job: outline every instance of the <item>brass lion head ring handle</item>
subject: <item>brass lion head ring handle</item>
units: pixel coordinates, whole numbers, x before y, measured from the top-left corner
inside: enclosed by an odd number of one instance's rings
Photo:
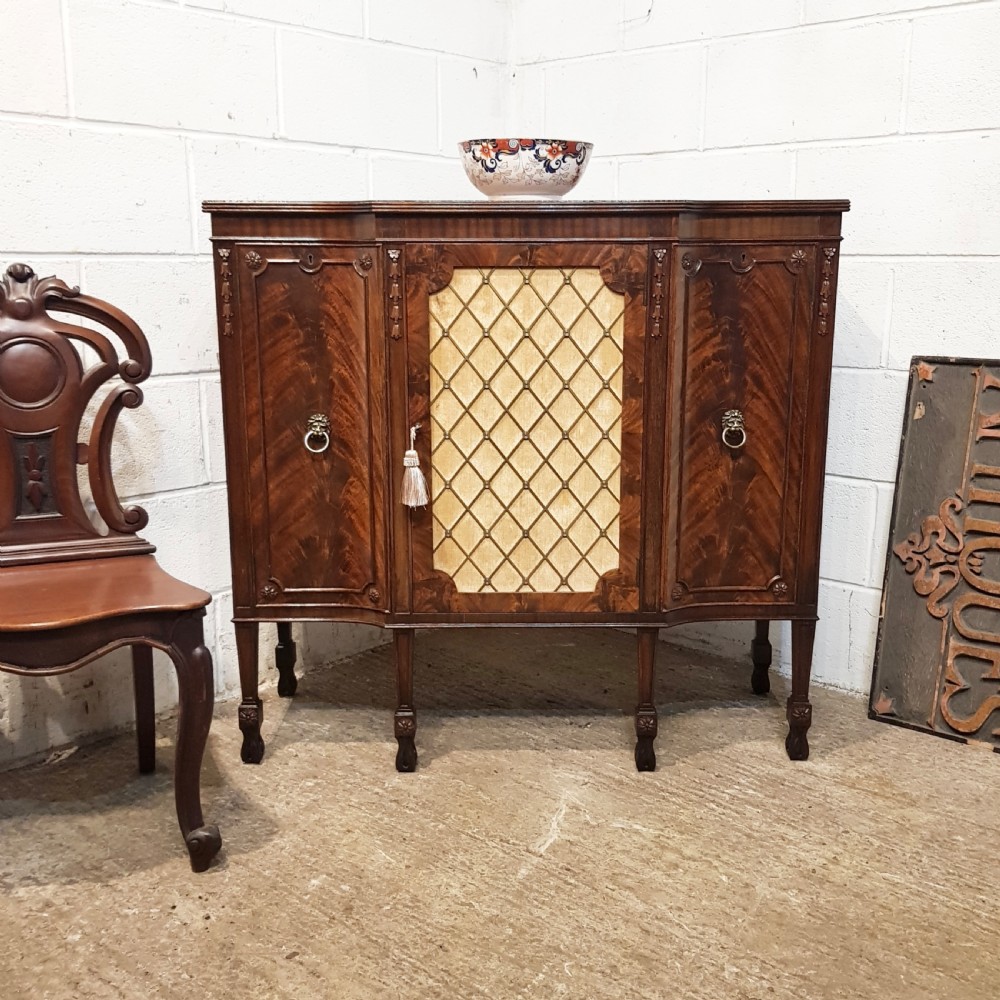
[[[746,444],[747,438],[742,411],[735,409],[724,412],[722,419],[722,428],[721,439],[724,444],[733,451],[738,451]]]
[[[306,432],[303,439],[304,445],[309,452],[316,454],[325,452],[330,444],[330,420],[325,414],[312,414],[308,419]]]

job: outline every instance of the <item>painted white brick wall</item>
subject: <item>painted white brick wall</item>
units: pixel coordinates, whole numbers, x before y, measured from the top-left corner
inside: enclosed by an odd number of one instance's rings
[[[582,0],[563,6],[515,0],[514,105],[535,132],[594,140],[596,159],[572,196],[639,198],[851,198],[842,252],[821,573],[820,615],[813,672],[818,681],[866,691],[870,678],[908,365],[911,353],[1000,356],[995,316],[1000,266],[1000,79],[994,57],[1000,45],[1000,4],[993,0],[709,0],[694,4],[680,0]],[[748,652],[749,626],[704,626],[673,630],[666,637],[730,652]],[[788,629],[778,629],[782,666],[788,667]]]
[[[912,351],[982,355],[1000,353],[992,318],[1000,264],[1000,79],[991,67],[1000,43],[1000,1],[977,0],[583,0],[561,5],[525,0],[115,0],[34,0],[0,0],[5,61],[0,80],[0,170],[7,194],[0,219],[0,263],[25,260],[43,272],[59,274],[132,313],[150,336],[155,361],[144,410],[122,414],[124,448],[115,453],[119,483],[150,510],[149,530],[165,568],[214,592],[207,624],[220,693],[236,687],[211,258],[201,199],[465,198],[473,195],[454,157],[454,141],[480,133],[561,133],[594,140],[598,154],[572,198],[725,198],[849,197],[841,278],[816,678],[859,690],[868,683],[908,358]],[[126,724],[133,714],[122,654],[85,671],[43,681],[0,677],[0,764]],[[317,661],[377,641],[379,633],[357,627],[309,626],[296,632],[305,656]],[[687,641],[744,651],[747,626],[687,629]],[[157,657],[161,709],[174,698],[168,665]],[[273,629],[264,629],[262,649],[273,646]]]
[[[24,259],[42,274],[55,273],[131,313],[149,337],[154,363],[141,410],[123,412],[113,458],[119,492],[151,515],[146,532],[165,570],[213,592],[206,624],[220,694],[239,688],[234,642],[213,271],[203,199],[267,199],[464,198],[473,194],[454,154],[456,140],[506,127],[512,11],[507,0],[434,0],[420,4],[391,0],[124,0],[0,0],[0,32],[5,52],[0,82],[0,170],[6,194],[0,217],[0,266]],[[0,766],[70,740],[84,740],[132,722],[133,712],[128,656],[121,651],[84,670],[45,680],[0,675]],[[382,632],[365,627],[312,624],[295,628],[301,659],[317,663],[382,641]],[[177,700],[171,665],[157,652],[158,709],[167,709]],[[274,626],[262,628],[263,677],[273,680]]]

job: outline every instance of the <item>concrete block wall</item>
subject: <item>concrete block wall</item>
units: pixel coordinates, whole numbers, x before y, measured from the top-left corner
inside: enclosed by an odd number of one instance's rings
[[[596,156],[572,198],[851,198],[842,251],[829,442],[819,624],[813,674],[819,681],[853,690],[867,690],[870,678],[909,358],[920,353],[979,357],[1000,355],[996,317],[1000,274],[1000,84],[994,54],[1000,46],[1000,4],[992,0],[702,0],[584,0],[562,5],[516,0],[514,27],[514,102],[518,131],[593,140]],[[751,628],[744,625],[673,629],[668,638],[745,654]],[[781,632],[781,662],[788,667],[787,630]]]
[[[219,695],[239,688],[234,645],[212,260],[202,199],[269,199],[462,198],[473,194],[454,153],[456,140],[506,128],[512,11],[507,0],[437,0],[419,4],[393,0],[0,0],[0,34],[4,52],[0,86],[0,175],[5,183],[0,216],[0,265],[25,260],[41,274],[55,273],[131,313],[150,339],[154,364],[141,410],[122,413],[114,460],[119,493],[149,510],[148,536],[167,571],[213,592],[205,630],[214,657]],[[0,676],[0,765],[131,723],[133,713],[128,656],[120,652],[89,668],[51,679]],[[305,662],[334,658],[382,640],[382,632],[358,626],[313,625],[295,629]],[[157,653],[158,709],[176,702],[171,666]],[[262,651],[273,647],[274,629],[263,629]],[[264,676],[273,679],[272,662],[265,656]]]

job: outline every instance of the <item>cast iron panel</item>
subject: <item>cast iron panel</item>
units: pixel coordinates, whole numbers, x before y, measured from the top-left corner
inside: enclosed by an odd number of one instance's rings
[[[935,358],[913,358],[897,479],[869,713],[872,718],[929,731],[957,740],[985,742],[1000,751],[1000,361]]]

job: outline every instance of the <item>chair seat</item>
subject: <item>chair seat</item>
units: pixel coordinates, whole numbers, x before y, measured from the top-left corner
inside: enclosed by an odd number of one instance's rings
[[[206,606],[211,601],[211,594],[180,581],[165,572],[151,555],[137,555],[0,568],[0,632],[46,631],[97,620],[119,617],[137,612],[181,612]]]

